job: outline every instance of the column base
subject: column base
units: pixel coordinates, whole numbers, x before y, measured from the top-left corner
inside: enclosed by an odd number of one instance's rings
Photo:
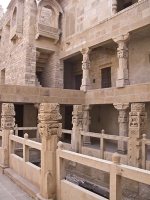
[[[84,91],[85,93],[86,91],[91,89],[91,87],[87,85],[81,85],[80,90]]]
[[[129,80],[127,79],[118,79],[116,82],[116,87],[119,88],[126,87],[124,86],[129,85]]]
[[[124,155],[126,155],[127,154],[127,150],[119,150],[118,148],[117,153]]]
[[[38,193],[36,197],[36,200],[54,200],[52,199],[45,199],[45,198],[41,196],[42,195]]]

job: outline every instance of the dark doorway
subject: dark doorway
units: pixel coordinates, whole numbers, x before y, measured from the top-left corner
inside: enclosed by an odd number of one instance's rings
[[[102,88],[107,88],[111,87],[111,67],[109,67],[101,69],[102,81]]]
[[[70,130],[72,130],[72,118],[73,106],[66,106],[65,109],[65,129]]]
[[[15,105],[15,111],[16,113],[15,118],[15,122],[18,126],[19,127],[23,127],[23,116],[24,112],[23,114],[24,106],[22,105]],[[18,131],[18,136],[23,137],[23,130],[19,130],[21,131]]]
[[[65,109],[65,129],[70,130],[72,130],[72,118],[73,106],[66,106]],[[65,140],[71,141],[71,135],[67,134],[65,134],[64,137]]]
[[[76,75],[75,78],[75,88],[76,90],[80,90],[80,89],[82,82],[82,74],[78,74],[80,75]]]

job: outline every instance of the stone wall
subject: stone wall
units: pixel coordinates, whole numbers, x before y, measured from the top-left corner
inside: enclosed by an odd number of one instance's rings
[[[57,52],[50,54],[47,62],[45,67],[44,68],[43,72],[41,74],[39,79],[42,86],[44,87],[59,88],[63,88],[63,61],[60,61],[58,57],[58,52]]]
[[[10,6],[9,4],[8,10],[5,14],[0,24],[2,29],[1,37],[0,60],[1,64],[0,66],[0,70],[3,70],[0,74],[0,77],[2,73],[2,79],[4,79],[3,75],[4,75],[3,71],[5,72],[5,80],[1,80],[1,84],[24,85],[35,86],[36,82],[36,55],[37,47],[41,49],[41,51],[46,51],[51,52],[52,55],[49,61],[49,63],[44,70],[42,77],[42,82],[44,87],[50,87],[63,88],[63,61],[59,61],[58,45],[54,44],[54,40],[50,39],[46,37],[40,37],[38,40],[34,38],[36,34],[35,30],[35,26],[38,21],[37,16],[37,12],[38,10],[36,2],[31,0],[25,1],[23,5],[23,10],[21,11],[17,8],[18,12],[17,17],[19,16],[18,20],[23,19],[19,32],[22,28],[22,34],[15,32],[15,27],[11,28],[11,20],[14,7],[17,6],[17,0],[16,3],[12,0]],[[46,20],[49,13],[44,13]],[[12,40],[10,37],[15,33],[15,35]]]
[[[150,37],[147,36],[143,37],[145,36],[138,38],[131,38],[131,40],[129,42],[129,74],[130,84],[138,84],[143,83],[150,82],[150,76],[149,78],[150,68],[150,56],[149,58],[150,52],[150,44],[149,46],[150,41]]]
[[[5,83],[8,84],[25,85],[29,85],[34,86],[35,84],[35,48],[29,45],[29,27],[31,14],[30,11],[30,2],[26,2],[25,4],[24,2],[24,10],[21,14],[23,18],[22,36],[16,37],[16,39],[12,40],[10,40],[10,34],[11,36],[13,30],[11,27],[11,14],[13,7],[5,13],[5,14],[2,20],[3,21],[2,26],[1,48],[0,50],[1,52],[1,70],[5,69]]]
[[[65,36],[63,37],[68,38],[73,35],[81,32],[97,24],[102,21],[111,16],[111,1],[109,0],[102,1],[100,0],[86,0],[88,1],[80,0],[81,1],[73,0],[69,0],[71,1],[65,0],[60,0],[59,2],[63,9],[64,9],[66,18],[65,19],[65,24],[68,25],[64,27],[65,35]],[[100,11],[101,9],[101,13]]]

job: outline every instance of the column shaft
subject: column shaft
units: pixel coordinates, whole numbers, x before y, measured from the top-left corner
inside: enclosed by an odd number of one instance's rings
[[[123,136],[127,137],[128,135],[128,124],[127,109],[129,107],[129,103],[123,103],[125,104],[119,103],[118,104],[114,104],[114,106],[119,112],[118,122],[119,124],[119,136]],[[127,152],[127,144],[123,141],[118,141],[118,148],[117,152],[121,154],[126,154]]]
[[[80,90],[82,90],[86,92],[87,90],[91,88],[90,85],[90,75],[89,77],[90,64],[89,55],[91,51],[89,48],[85,48],[81,50],[81,52],[83,56],[82,67],[83,73],[82,84]]]
[[[56,152],[58,140],[62,133],[62,124],[58,122],[62,118],[59,111],[59,105],[55,103],[49,104],[51,103],[44,103],[40,105],[39,111],[38,118],[40,122],[38,126],[38,129],[40,134],[42,138],[41,162],[41,166],[40,195],[37,197],[40,199],[44,198],[47,199],[51,198],[54,199],[56,198]]]
[[[117,51],[117,55],[119,60],[119,67],[117,73],[116,87],[124,87],[125,85],[129,85],[129,81],[128,68],[128,50],[127,43],[129,39],[129,33],[127,33],[127,34],[119,36],[116,38],[114,38],[114,40],[118,45]]]

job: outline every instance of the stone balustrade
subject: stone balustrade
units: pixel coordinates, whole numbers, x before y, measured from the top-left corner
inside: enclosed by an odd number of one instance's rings
[[[122,177],[141,182],[145,184],[149,184],[150,172],[150,161],[147,160],[147,148],[150,144],[150,140],[146,138],[146,126],[147,116],[145,112],[145,105],[140,103],[133,103],[131,106],[131,110],[129,120],[129,136],[119,135],[107,135],[103,129],[101,134],[88,132],[82,126],[84,121],[83,106],[74,106],[73,119],[73,130],[66,130],[61,128],[61,123],[59,123],[61,116],[59,110],[59,104],[53,103],[54,104],[47,103],[41,104],[39,108],[39,113],[38,117],[40,122],[38,126],[38,130],[42,138],[42,144],[29,139],[28,134],[25,134],[23,138],[14,135],[14,117],[15,113],[13,104],[5,103],[2,107],[2,132],[0,132],[0,137],[2,137],[2,147],[0,147],[0,157],[1,167],[7,174],[11,168],[11,170],[30,183],[33,184],[37,192],[35,196],[31,193],[32,196],[38,200],[55,198],[63,200],[72,198],[68,195],[72,194],[67,190],[76,191],[78,195],[76,199],[80,200],[82,195],[81,194],[85,195],[87,200],[91,197],[96,200],[100,198],[97,194],[89,193],[85,190],[77,187],[65,180],[65,159],[76,163],[81,164],[97,169],[110,173],[110,200],[120,200],[122,195],[121,190],[121,185]],[[106,151],[106,140],[124,142],[128,144],[128,150],[126,155],[119,154]],[[41,167],[38,167],[30,163],[29,154],[30,147],[39,150],[41,155]],[[90,148],[84,146],[84,140],[85,136],[98,138],[100,141],[100,149],[97,150]],[[69,151],[64,149],[66,148],[66,143],[58,142],[63,133],[71,134],[72,140]],[[15,142],[22,144],[23,155],[22,158],[15,154]],[[132,162],[128,157],[130,156],[132,157]],[[134,156],[135,148],[137,153]],[[57,147],[57,142],[58,144],[58,150]],[[88,118],[90,120],[89,115]]]
[[[71,183],[69,181],[65,180],[65,160],[67,160],[78,163],[79,164],[85,165],[92,168],[104,171],[105,172],[110,173],[110,187],[109,185],[110,193],[110,200],[118,200],[122,199],[122,177],[131,179],[135,181],[141,182],[149,185],[150,172],[145,170],[120,164],[120,156],[118,153],[114,153],[112,157],[112,162],[110,161],[105,161],[101,159],[95,158],[93,158],[89,156],[76,153],[65,150],[63,150],[63,143],[59,141],[58,145],[57,154],[57,170],[58,168],[57,175],[57,199],[60,200],[72,199],[73,196],[75,200],[76,199],[81,200],[87,199],[85,200],[91,200],[89,199],[97,200],[101,197],[97,195]],[[107,198],[102,198],[105,199]]]

